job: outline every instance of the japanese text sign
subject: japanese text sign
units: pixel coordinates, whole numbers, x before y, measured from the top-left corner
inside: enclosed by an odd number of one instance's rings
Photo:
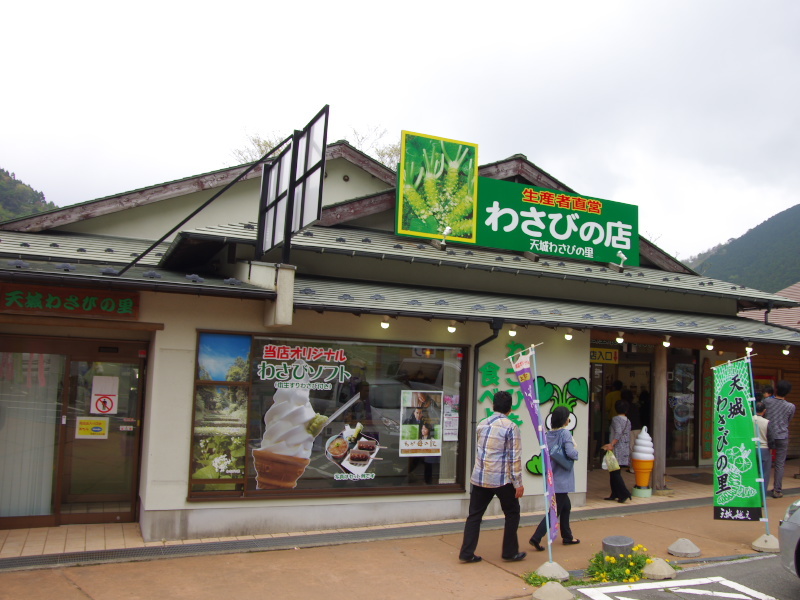
[[[620,263],[619,251],[625,255],[625,264],[635,266],[639,265],[638,207],[631,205],[517,183],[481,177],[478,181],[477,243],[481,246],[551,255],[572,259]]]
[[[48,315],[72,317],[95,317],[131,320],[138,318],[139,296],[137,292],[120,292],[96,289],[79,289],[5,283],[0,283],[0,312],[37,315]]]
[[[749,358],[724,364],[714,368],[714,519],[752,521],[761,519],[763,503],[761,485],[758,481],[760,469],[752,407],[753,401],[751,370]]]

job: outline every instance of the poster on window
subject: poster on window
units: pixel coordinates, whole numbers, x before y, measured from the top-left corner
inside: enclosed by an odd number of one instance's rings
[[[760,469],[752,407],[754,401],[749,358],[714,366],[714,460],[714,518],[722,520],[755,521],[761,519],[763,502],[761,486],[758,481]]]
[[[442,405],[443,395],[441,391],[422,391],[404,390],[401,397],[402,422],[399,452],[400,456],[441,456],[442,428]]]
[[[443,441],[458,441],[459,416],[459,395],[445,395],[444,398],[442,420]]]

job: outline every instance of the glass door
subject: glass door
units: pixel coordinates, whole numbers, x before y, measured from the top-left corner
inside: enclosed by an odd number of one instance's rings
[[[72,523],[129,522],[135,520],[140,446],[141,408],[143,404],[143,378],[147,344],[143,342],[11,335],[0,335],[0,529],[52,526]]]
[[[60,502],[63,523],[131,521],[134,517],[140,424],[140,369],[138,364],[104,361],[76,360],[69,363],[69,396],[64,417],[65,426]]]
[[[667,415],[666,466],[695,465],[697,460],[696,421],[696,398],[697,366],[696,361],[691,351],[683,351],[673,350],[670,356],[668,372],[667,393]]]

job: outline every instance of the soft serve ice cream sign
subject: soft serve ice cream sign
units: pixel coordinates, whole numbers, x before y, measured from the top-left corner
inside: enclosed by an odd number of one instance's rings
[[[260,448],[253,449],[252,454],[256,473],[257,489],[293,489],[309,464],[314,440],[325,427],[345,411],[348,407],[359,399],[358,393],[330,416],[319,414],[311,407],[310,390],[330,390],[334,383],[344,383],[351,377],[345,368],[345,351],[307,346],[284,346],[268,345],[264,348],[262,360],[257,367],[257,376],[263,381],[273,381],[276,389],[272,404],[264,416],[265,427]],[[317,361],[322,364],[313,365],[306,361]]]

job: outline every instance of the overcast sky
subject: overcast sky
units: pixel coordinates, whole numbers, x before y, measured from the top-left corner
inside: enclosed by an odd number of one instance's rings
[[[800,3],[796,1],[681,0],[473,2],[405,1],[398,2],[146,1],[129,4],[78,1],[8,2],[3,9],[0,165],[61,207],[237,164],[230,151],[245,146],[248,133],[287,135],[303,125],[325,104],[331,105],[329,141],[352,137],[351,129],[386,128],[385,143],[395,142],[403,129],[477,144],[482,165],[519,153],[581,194],[639,205],[640,232],[668,252],[683,259],[742,233],[800,200]]]

